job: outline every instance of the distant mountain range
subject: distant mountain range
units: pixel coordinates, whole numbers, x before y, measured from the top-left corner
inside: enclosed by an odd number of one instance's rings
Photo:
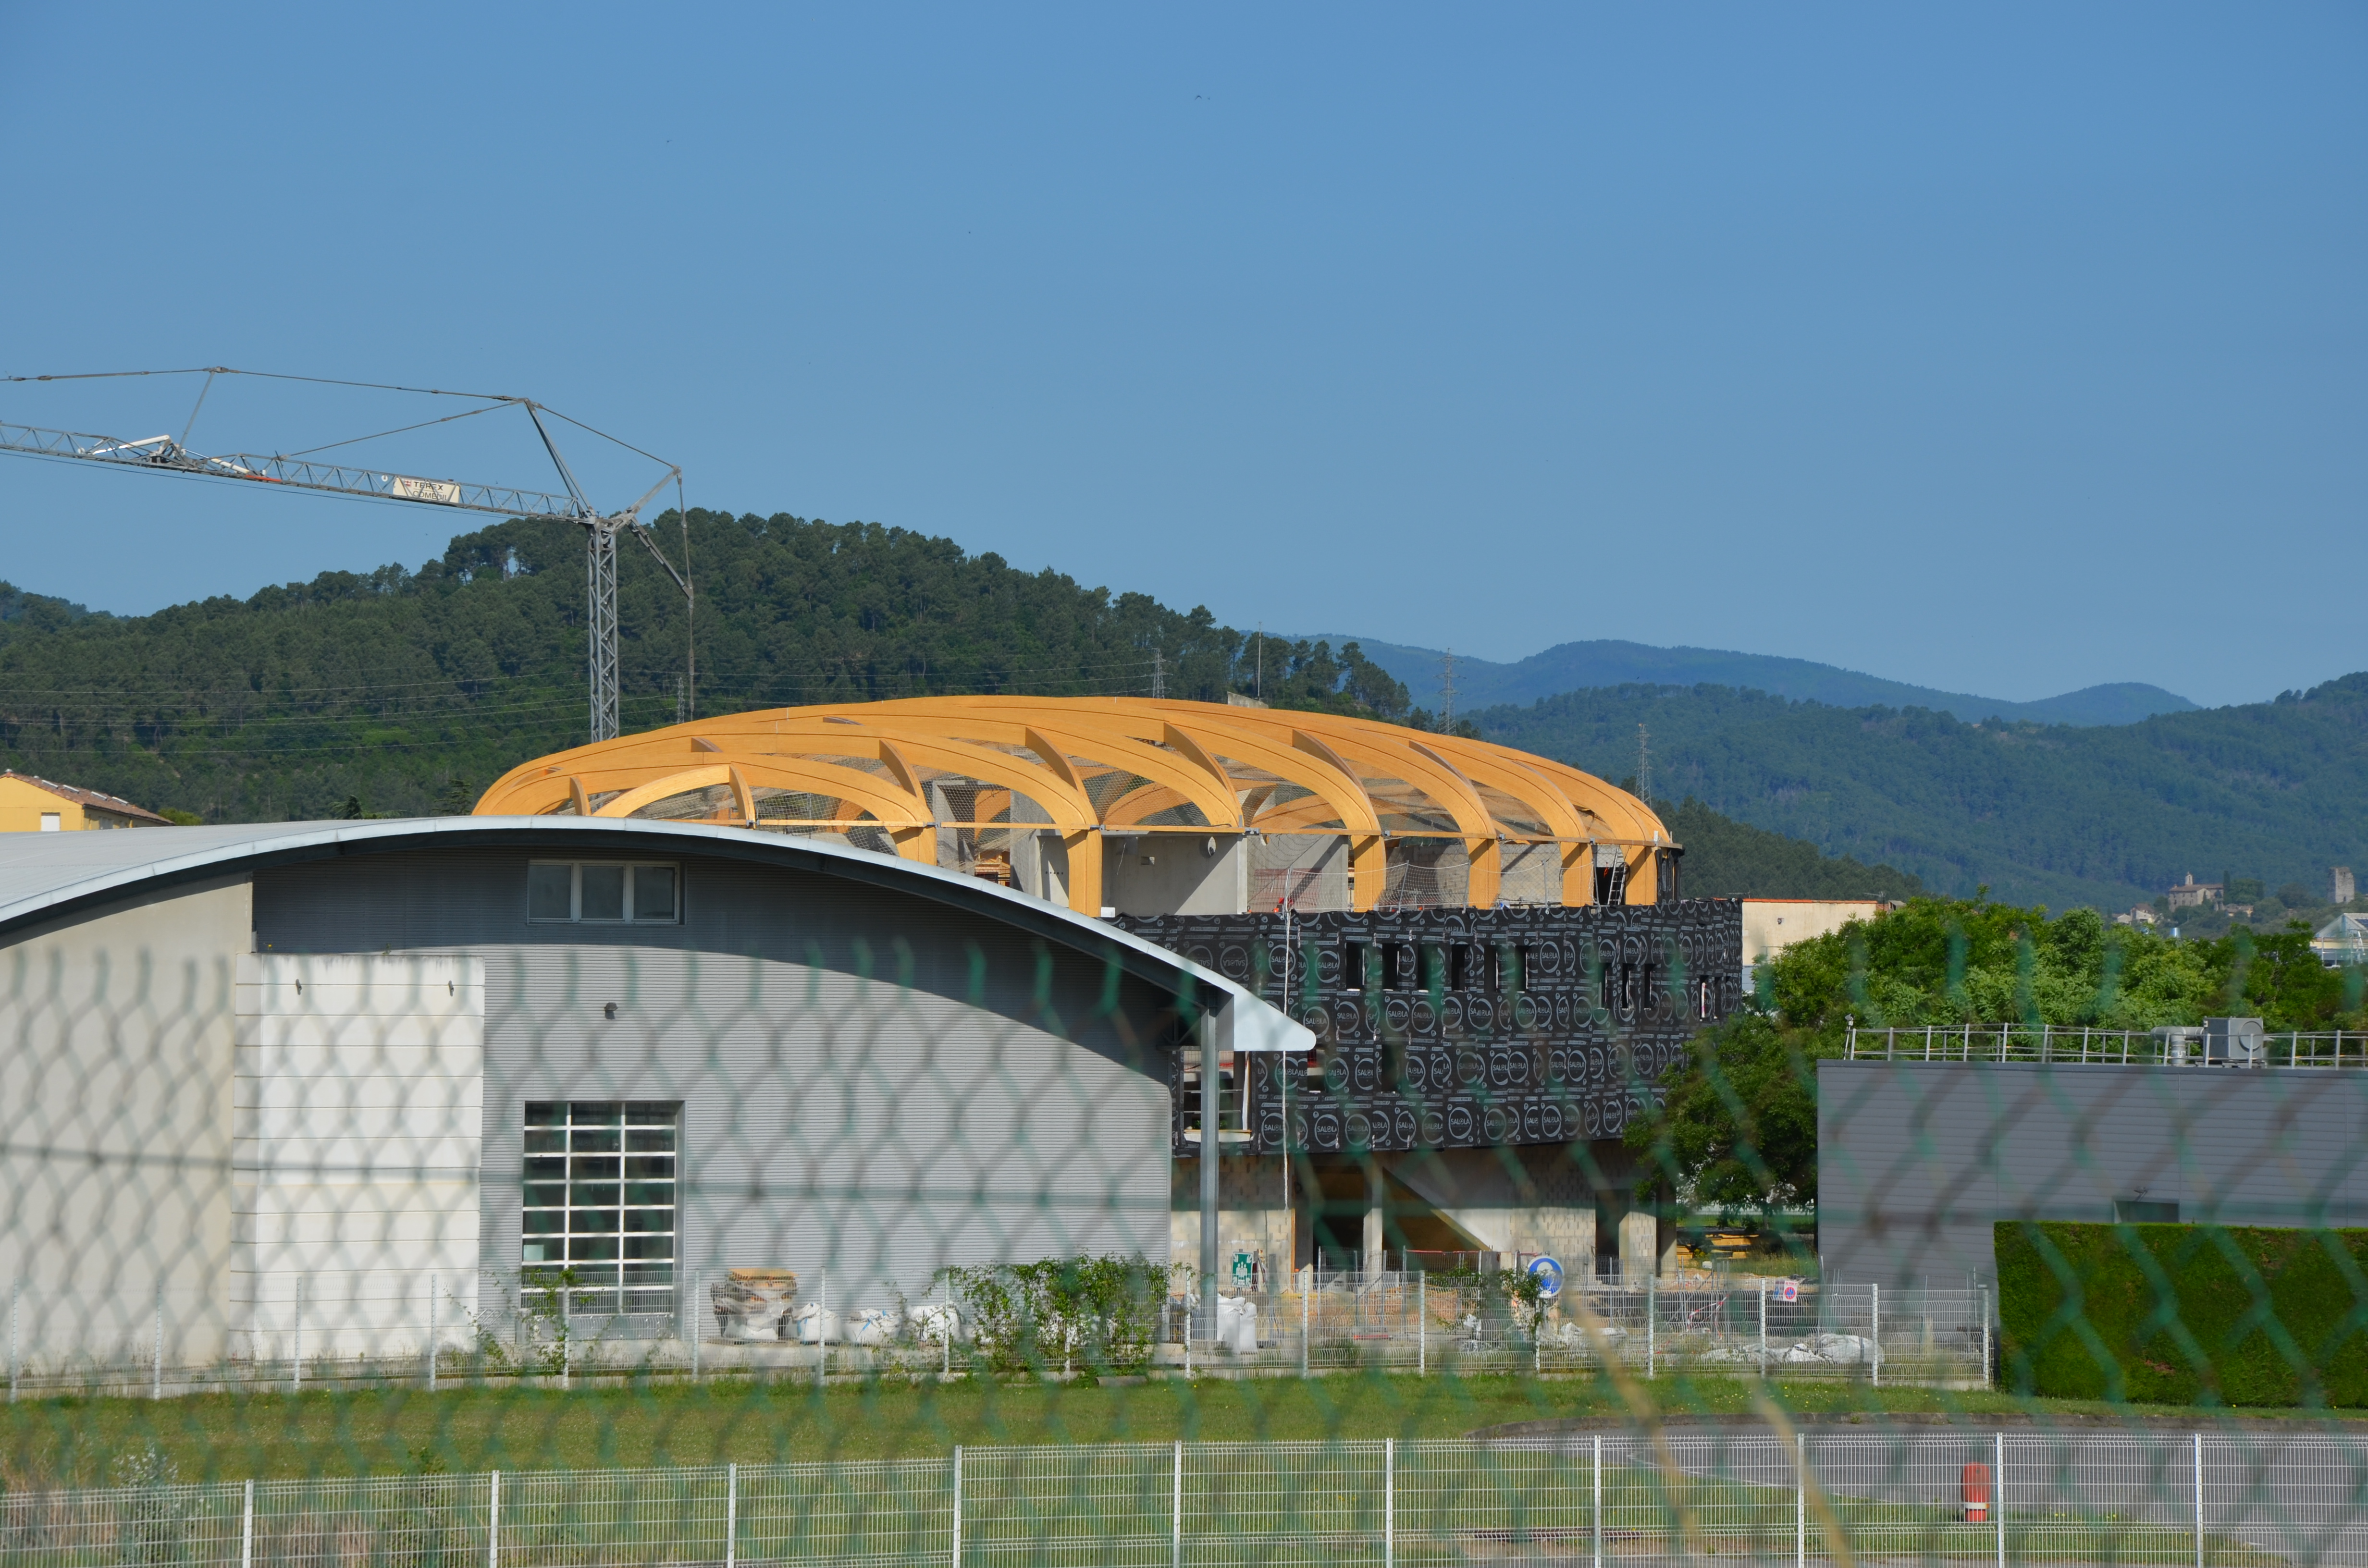
[[[1992,719],[2086,726],[2127,724],[2159,714],[2193,710],[2197,703],[2143,682],[2100,685],[2036,701],[2019,702],[1918,687],[1804,660],[1690,647],[1655,647],[1620,640],[1565,642],[1509,665],[1458,655],[1455,660],[1456,710],[1460,713],[1497,705],[1525,705],[1568,691],[1627,685],[1726,687],[1839,707],[1924,708],[1972,723]],[[1440,708],[1442,651],[1336,633],[1315,633],[1305,640],[1360,643],[1364,654],[1407,686],[1416,704],[1434,711]]]

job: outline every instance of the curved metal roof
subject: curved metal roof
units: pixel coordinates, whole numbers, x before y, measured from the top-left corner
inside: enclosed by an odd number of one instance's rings
[[[1235,999],[1235,1046],[1244,1050],[1313,1051],[1313,1034],[1242,985],[1155,944],[1061,907],[972,877],[825,842],[706,823],[564,816],[477,816],[0,835],[0,946],[46,920],[88,915],[139,894],[245,874],[274,865],[407,849],[507,846],[579,853],[666,853],[733,858],[842,878],[952,906],[1099,959],[1171,993],[1215,992]]]
[[[1676,847],[1646,802],[1580,769],[1506,746],[1341,715],[1152,699],[987,696],[766,710],[688,723],[559,752],[514,767],[485,792],[476,810],[488,814],[639,819],[655,816],[881,836],[899,858],[935,865],[938,829],[1013,823],[1012,797],[1024,797],[1042,814],[1033,820],[1076,850],[1099,835],[1170,834],[1330,834],[1347,840],[1355,878],[1354,908],[1371,908],[1383,893],[1388,840],[1458,840],[1470,855],[1467,903],[1485,909],[1497,903],[1506,846],[1554,846],[1559,864],[1559,903],[1591,903],[1598,856],[1613,855],[1627,867],[1631,902],[1657,900],[1657,851]],[[1072,856],[1066,890],[1074,910],[1097,915],[1101,903],[1099,856]],[[950,812],[943,786],[956,786],[966,801]]]

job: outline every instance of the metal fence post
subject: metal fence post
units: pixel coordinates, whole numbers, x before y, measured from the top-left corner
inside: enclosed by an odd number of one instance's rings
[[[1428,1323],[1427,1301],[1427,1270],[1417,1273],[1417,1327],[1418,1375],[1427,1377],[1427,1332]]]
[[[305,1277],[300,1273],[296,1278],[294,1290],[293,1335],[293,1349],[291,1377],[291,1392],[301,1393],[302,1380],[303,1344],[302,1335]]]
[[[1806,1568],[1805,1490],[1806,1471],[1805,1432],[1795,1431],[1795,1459],[1796,1497],[1795,1504],[1796,1568]]]
[[[1312,1301],[1316,1277],[1315,1268],[1311,1265],[1301,1291],[1303,1311],[1301,1371],[1303,1379],[1308,1378],[1310,1370],[1310,1341],[1312,1319]],[[1189,1320],[1188,1316],[1188,1363],[1189,1367]]]
[[[1979,1288],[1981,1324],[1981,1349],[1983,1386],[1986,1390],[1993,1386],[1993,1380],[1990,1335],[1991,1332],[1988,1287],[1985,1284]]]
[[[17,1399],[20,1372],[19,1336],[19,1316],[21,1294],[21,1279],[12,1283],[9,1327],[8,1396],[10,1403]]]
[[[1647,1357],[1647,1378],[1656,1378],[1656,1332],[1657,1323],[1656,1301],[1656,1274],[1648,1274],[1645,1290]]]
[[[695,1384],[701,1380],[701,1350],[703,1336],[698,1298],[700,1271],[694,1271],[691,1280],[692,1285],[689,1328],[691,1376]],[[789,1311],[785,1302],[783,1312]]]
[[[1601,1568],[1603,1558],[1603,1534],[1602,1436],[1599,1433],[1593,1436],[1592,1444],[1591,1481],[1592,1500],[1591,1512],[1592,1557],[1593,1568]]]
[[[1873,1383],[1879,1388],[1881,1380],[1880,1307],[1880,1284],[1874,1283],[1870,1285],[1872,1306],[1872,1325],[1869,1338],[1873,1367],[1872,1377]]]
[[[2005,1568],[2007,1558],[2007,1545],[2004,1451],[2004,1437],[2001,1430],[1994,1435],[1994,1457],[1992,1480],[1990,1491],[1992,1510],[1996,1519],[1996,1568]]]
[[[1383,1568],[1395,1568],[1395,1438],[1384,1438],[1383,1550]]]
[[[496,1470],[489,1472],[488,1515],[487,1568],[498,1568],[499,1535],[500,1472]]]
[[[2198,1432],[2192,1435],[2193,1489],[2194,1549],[2196,1568],[2205,1568],[2203,1460],[2202,1434]]]
[[[253,1568],[253,1533],[255,1494],[255,1481],[251,1477],[244,1483],[240,1553],[240,1568]]]
[[[427,1322],[427,1387],[431,1393],[438,1388],[438,1298],[441,1276],[431,1271]]]
[[[735,1462],[727,1465],[727,1495],[726,1502],[724,1568],[736,1568],[737,1466]]]
[[[160,1282],[156,1289],[154,1301],[153,1346],[152,1351],[152,1401],[161,1401],[164,1350],[164,1285]]]
[[[951,1478],[952,1501],[951,1557],[951,1568],[960,1568],[962,1551],[963,1494],[962,1451],[962,1445],[955,1445],[952,1451]]]
[[[1182,1517],[1184,1445],[1180,1439],[1174,1444],[1171,1510],[1171,1568],[1181,1568],[1183,1561]]]
[[[1768,1374],[1768,1277],[1761,1276],[1759,1287],[1759,1376],[1764,1381]]]

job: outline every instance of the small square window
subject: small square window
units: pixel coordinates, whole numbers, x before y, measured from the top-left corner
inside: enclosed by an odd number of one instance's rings
[[[676,918],[675,873],[672,867],[643,865],[632,868],[632,918],[637,922],[671,922]]]
[[[579,919],[587,922],[614,922],[623,920],[625,914],[625,886],[627,869],[624,865],[585,864],[578,867],[580,891]]]
[[[567,921],[574,917],[573,903],[574,868],[571,864],[535,863],[529,869],[529,919],[538,921]]]

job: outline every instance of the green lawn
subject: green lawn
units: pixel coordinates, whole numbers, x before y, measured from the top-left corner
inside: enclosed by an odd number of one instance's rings
[[[885,1458],[943,1454],[952,1446],[1126,1441],[1441,1437],[1514,1422],[1594,1417],[1624,1421],[1624,1406],[1601,1381],[1349,1375],[1323,1379],[1174,1380],[1089,1386],[1032,1383],[837,1384],[819,1393],[807,1382],[718,1381],[563,1390],[500,1385],[428,1394],[415,1391],[201,1395],[164,1400],[50,1397],[0,1408],[0,1487],[101,1484],[117,1477],[122,1454],[161,1449],[186,1480],[404,1472],[425,1468],[450,1471]],[[1839,1383],[1779,1385],[1784,1406],[1800,1415],[1878,1420],[1888,1414],[1944,1412],[1970,1419],[2185,1416],[2206,1426],[2227,1415]],[[1645,1385],[1671,1416],[1750,1414],[1753,1385],[1743,1380],[1666,1379]]]

